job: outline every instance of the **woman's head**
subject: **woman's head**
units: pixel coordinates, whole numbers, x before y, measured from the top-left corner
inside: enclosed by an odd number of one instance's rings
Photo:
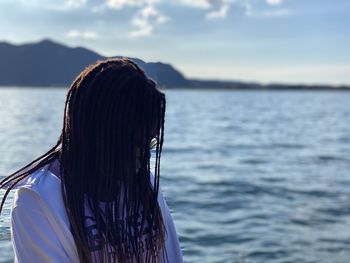
[[[79,257],[82,262],[90,262],[89,234],[85,226],[84,201],[88,200],[89,206],[95,219],[101,248],[106,244],[111,244],[115,251],[115,257],[119,262],[138,261],[153,262],[163,247],[165,231],[160,209],[157,202],[159,183],[160,157],[162,149],[164,130],[165,96],[137,65],[128,58],[102,60],[81,72],[68,90],[65,107],[62,133],[56,145],[45,154],[4,180],[2,184],[12,183],[12,186],[35,170],[57,158],[60,162],[60,175],[62,183],[62,193],[73,235],[78,249]],[[151,183],[150,146],[155,142],[156,147],[154,177]],[[106,203],[106,211],[102,214],[99,204],[100,200]],[[146,247],[139,241],[148,239]],[[129,224],[124,224],[124,218],[129,218]]]
[[[62,136],[63,143],[67,143],[61,152],[64,156],[64,149],[70,153],[69,160],[62,160],[75,169],[84,170],[84,177],[95,181],[94,187],[85,190],[92,194],[99,194],[98,187],[110,184],[104,179],[109,178],[114,182],[130,179],[136,169],[136,155],[138,155],[141,163],[141,169],[146,169],[149,161],[149,152],[151,141],[154,137],[159,143],[162,143],[165,105],[165,96],[156,86],[155,82],[148,78],[142,70],[132,61],[125,59],[111,59],[99,62],[85,69],[73,83],[67,95]],[[109,175],[117,169],[120,174]],[[109,198],[104,192],[104,198]]]

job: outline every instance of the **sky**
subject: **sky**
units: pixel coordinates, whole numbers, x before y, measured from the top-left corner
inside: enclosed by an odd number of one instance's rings
[[[0,0],[0,40],[18,44],[40,41],[44,39],[50,39],[69,46],[83,46],[106,56],[114,56],[118,55],[139,58],[149,62],[159,61],[171,64],[189,78],[249,81],[267,83],[292,83],[350,85],[350,0],[344,0]]]

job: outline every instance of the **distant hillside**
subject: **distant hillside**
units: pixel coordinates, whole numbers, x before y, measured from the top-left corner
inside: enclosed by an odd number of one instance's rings
[[[0,42],[0,86],[34,86],[38,87],[57,86],[68,86],[81,71],[87,66],[106,57],[87,49],[80,47],[71,48],[47,39],[40,42],[20,45],[15,45],[5,42]],[[257,83],[250,83],[235,81],[202,80],[194,79],[187,79],[177,70],[173,66],[159,62],[146,62],[136,58],[130,58],[143,68],[149,77],[155,80],[159,86],[168,88],[233,89],[298,89],[331,89],[336,88],[339,90],[350,90],[350,87],[315,86],[305,85],[294,85],[278,84],[264,85]]]
[[[0,43],[0,86],[66,86],[70,84],[78,74],[87,66],[97,61],[105,58],[105,57],[87,49],[79,47],[71,48],[54,42],[50,40],[44,40],[38,43],[19,45],[14,45],[4,42]],[[147,75],[156,81],[160,86],[189,86],[189,81],[184,78],[184,76],[170,65],[158,62],[156,63],[147,63],[139,59],[131,58],[146,71]]]

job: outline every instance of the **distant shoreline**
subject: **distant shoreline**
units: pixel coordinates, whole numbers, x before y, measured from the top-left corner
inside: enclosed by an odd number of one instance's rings
[[[323,86],[307,86],[297,87],[286,85],[281,85],[277,86],[271,85],[263,85],[251,87],[209,87],[211,86],[204,87],[186,86],[188,87],[180,86],[165,86],[159,85],[159,89],[170,90],[189,90],[193,91],[196,90],[201,91],[199,90],[220,91],[218,90],[227,91],[343,91],[347,92],[350,91],[350,87],[344,86],[337,87],[327,86],[321,87]],[[0,89],[7,89],[5,88],[12,89],[68,89],[70,86],[53,85],[49,85],[45,86],[39,85],[33,86],[29,85],[24,86],[16,85],[0,85]]]

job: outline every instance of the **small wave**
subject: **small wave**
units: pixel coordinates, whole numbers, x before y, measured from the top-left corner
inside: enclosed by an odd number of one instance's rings
[[[285,178],[277,177],[264,177],[260,179],[262,180],[262,181],[271,183],[282,182],[286,181],[286,179]]]
[[[251,150],[258,149],[302,149],[306,147],[306,146],[302,144],[290,143],[274,143],[270,144],[240,144],[232,145],[230,146],[236,149],[247,149]]]
[[[255,158],[257,159],[253,158],[255,159],[245,159],[241,161],[241,163],[248,164],[256,165],[261,164],[265,164],[269,162],[269,161],[263,159],[259,159]]]
[[[305,148],[305,145],[301,144],[287,143],[277,143],[275,144],[271,144],[271,147],[275,148],[290,149],[301,149]]]
[[[333,155],[319,155],[314,158],[316,163],[322,164],[323,163],[335,162],[340,161],[350,161],[345,158]]]
[[[302,226],[309,226],[311,223],[309,219],[291,219],[290,222],[292,224]]]
[[[237,234],[235,235],[228,234],[226,235],[220,234],[222,235],[206,234],[201,235],[203,236],[199,236],[197,241],[200,245],[208,247],[213,247],[211,246],[228,244],[232,245],[233,244],[238,244],[247,243],[255,240],[253,237],[241,236]]]
[[[232,167],[227,166],[223,164],[200,164],[195,167],[199,170],[203,170],[208,171],[206,170],[214,171],[216,173],[226,173],[232,171]]]
[[[349,205],[345,207],[333,208],[325,208],[317,209],[317,212],[323,214],[328,215],[334,217],[346,216],[350,215],[350,207]]]
[[[330,192],[325,190],[317,189],[290,189],[286,188],[284,191],[288,192],[292,194],[303,195],[307,196],[311,196],[321,198],[331,198],[337,196],[337,193]]]
[[[320,242],[326,243],[337,244],[343,244],[350,245],[350,239],[343,239],[327,238],[321,238],[317,240]]]
[[[289,252],[284,250],[276,249],[278,250],[273,250],[269,251],[265,250],[266,251],[253,251],[247,254],[247,258],[258,258],[259,260],[263,259],[268,260],[277,259],[283,257],[289,256]]]
[[[175,154],[182,153],[192,153],[199,152],[203,151],[203,149],[199,147],[182,147],[184,148],[178,147],[165,147],[163,150],[164,153],[177,153]]]

